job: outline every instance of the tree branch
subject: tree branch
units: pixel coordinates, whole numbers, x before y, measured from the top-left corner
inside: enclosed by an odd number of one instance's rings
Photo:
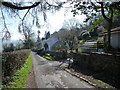
[[[22,20],[23,23],[24,20],[31,8],[29,8],[27,12],[25,14]]]
[[[9,39],[11,36],[6,24],[5,18],[3,12],[1,8],[1,14],[3,19],[4,29],[2,30],[2,34],[4,32],[6,34],[3,35],[2,40],[2,41],[5,40]],[[4,30],[5,30],[6,31],[4,31]]]
[[[7,2],[2,2],[2,6],[3,5],[9,8],[21,10],[33,8],[39,5],[41,2],[35,2],[33,5],[29,6],[20,7],[12,4],[13,3]]]
[[[101,12],[104,18],[108,21],[110,21],[110,19],[106,16],[104,11],[103,2],[99,2],[100,5],[101,3]]]

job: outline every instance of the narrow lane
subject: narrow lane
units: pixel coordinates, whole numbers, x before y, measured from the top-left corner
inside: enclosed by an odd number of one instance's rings
[[[39,56],[33,52],[32,54],[33,58],[33,67],[35,75],[35,77],[38,89],[39,88],[93,88],[93,86],[91,86],[85,82],[83,81],[81,81],[77,78],[66,72],[61,68],[59,67],[60,63],[56,61],[49,61]]]

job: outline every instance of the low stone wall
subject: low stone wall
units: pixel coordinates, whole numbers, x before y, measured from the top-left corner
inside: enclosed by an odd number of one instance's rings
[[[73,66],[77,66],[79,69],[83,69],[86,70],[91,71],[95,74],[98,75],[98,78],[103,77],[100,79],[103,79],[104,81],[104,79],[113,84],[115,84],[115,86],[116,86],[120,85],[120,56],[108,54],[100,54],[96,53],[86,54],[80,54],[74,53],[73,55],[74,61]]]

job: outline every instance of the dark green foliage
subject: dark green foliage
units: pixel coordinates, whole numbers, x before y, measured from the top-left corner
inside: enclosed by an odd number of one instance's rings
[[[58,60],[56,61],[60,60],[68,58],[67,57],[67,52],[63,51],[50,51],[46,52],[42,49],[40,50],[38,50],[36,51],[38,55],[43,56],[43,57],[47,59],[48,58],[48,59],[53,60]],[[46,58],[46,57],[47,57],[47,58]]]
[[[9,52],[14,51],[14,47],[13,43],[10,43],[10,45],[5,44],[4,46],[3,44],[3,52]]]
[[[67,57],[67,52],[61,51],[52,51],[47,53],[51,54],[49,55],[52,56],[53,60],[60,60],[68,58]]]
[[[82,40],[90,40],[91,39],[88,33],[87,33],[82,36]]]
[[[25,40],[23,44],[25,46],[22,48],[27,49],[32,49],[34,46],[34,41],[30,39],[29,40]]]
[[[44,49],[39,49],[41,50],[36,50],[34,51],[38,53],[37,54],[41,56],[45,55],[45,53]]]
[[[47,39],[50,38],[50,34],[49,30],[46,34],[45,38]]]
[[[108,24],[108,30],[107,28],[108,37],[107,35],[108,40],[107,47],[109,53],[111,50],[111,44],[110,46],[111,42],[111,31],[113,23],[113,20],[114,16],[118,16],[120,12],[120,1],[116,2],[104,1],[106,2],[86,2],[82,3],[82,1],[80,2],[76,2],[76,4],[74,6],[74,10],[72,11],[74,16],[75,15],[76,15],[80,9],[81,13],[81,14],[85,14],[87,18],[86,17],[86,21],[87,23],[89,19],[90,20],[92,21],[95,17],[96,19],[97,14],[102,15],[105,20],[106,20]]]
[[[46,42],[44,45],[45,50],[46,52],[48,48],[48,44]]]
[[[97,28],[95,28],[93,29],[95,30],[90,32],[91,37],[98,37],[98,33]]]
[[[115,17],[114,16],[113,24],[113,28],[115,28],[120,26],[120,15]]]
[[[3,84],[8,84],[6,83],[10,82],[11,78],[15,73],[16,71],[21,69],[21,68],[25,62],[26,58],[27,59],[30,52],[30,50],[21,50],[17,51],[11,52],[2,53],[2,67],[3,65],[2,69],[3,79],[2,78],[3,82],[2,80]]]
[[[7,85],[2,86],[5,88],[25,88],[26,87],[26,83],[28,79],[30,71],[31,71],[32,67],[32,54],[30,54],[28,58],[26,60],[24,64],[20,70],[17,70],[17,71],[13,77],[12,78],[12,82],[11,82]]]
[[[45,38],[42,38],[42,40],[45,40]]]

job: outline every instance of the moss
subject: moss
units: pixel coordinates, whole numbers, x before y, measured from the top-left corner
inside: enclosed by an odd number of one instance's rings
[[[113,88],[114,90],[114,87],[100,80],[93,78],[87,78],[89,81],[93,83],[102,88]]]

